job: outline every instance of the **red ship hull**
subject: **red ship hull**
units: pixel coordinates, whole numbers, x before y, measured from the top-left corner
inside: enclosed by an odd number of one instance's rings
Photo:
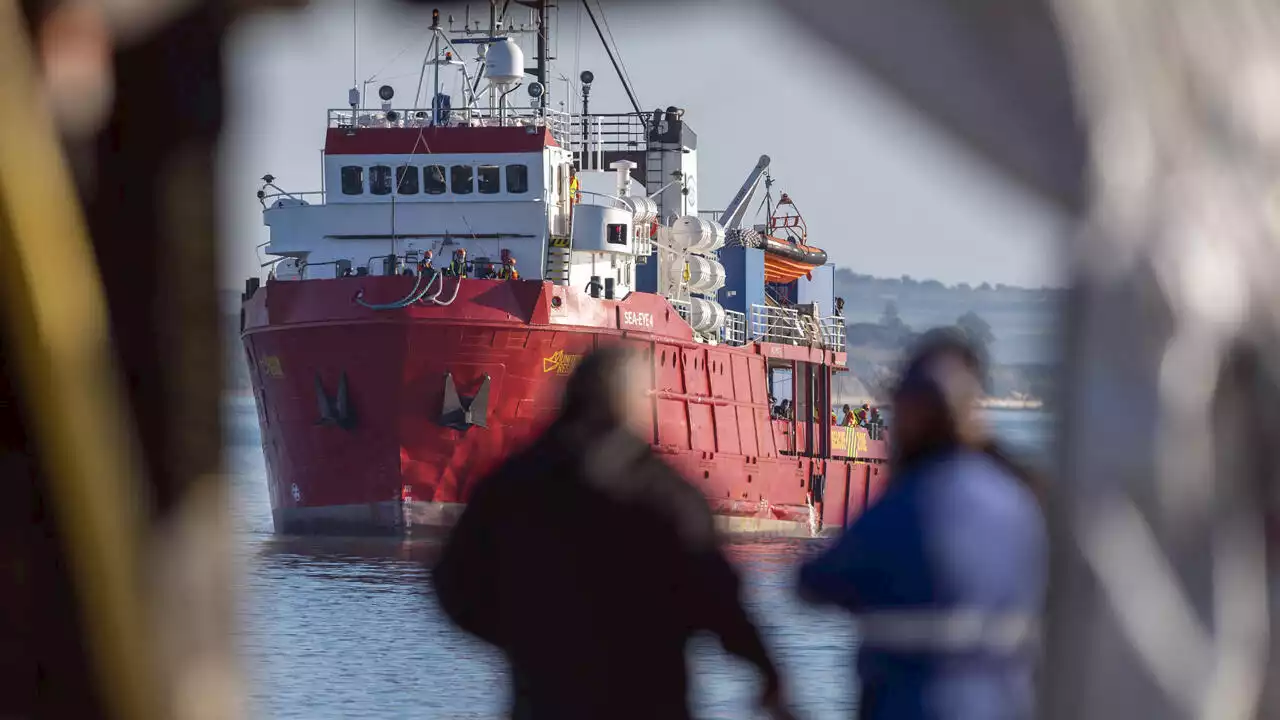
[[[473,486],[493,466],[533,439],[556,413],[561,386],[577,359],[601,343],[626,342],[646,351],[653,364],[654,448],[701,488],[726,531],[808,534],[815,525],[840,528],[876,496],[886,480],[884,443],[870,440],[862,429],[836,429],[826,458],[802,451],[805,433],[831,433],[830,425],[772,420],[767,402],[765,358],[790,358],[822,367],[842,367],[843,353],[785,345],[712,346],[695,342],[688,327],[664,297],[637,292],[620,301],[594,299],[575,289],[537,281],[463,280],[451,306],[419,305],[388,311],[371,310],[354,301],[360,291],[367,303],[390,303],[409,294],[414,278],[393,276],[269,282],[243,301],[243,338],[258,410],[276,531],[281,533],[356,534],[417,534],[449,527]],[[451,295],[456,280],[448,279],[443,297]]]

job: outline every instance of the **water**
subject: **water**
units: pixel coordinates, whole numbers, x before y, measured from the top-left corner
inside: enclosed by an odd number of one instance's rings
[[[437,609],[421,562],[430,547],[390,540],[274,537],[253,399],[242,396],[228,400],[228,466],[233,478],[238,548],[242,555],[239,641],[249,685],[252,717],[274,720],[360,718],[499,718],[506,707],[506,676],[495,652],[453,629]],[[853,639],[847,619],[837,612],[817,610],[796,602],[791,591],[796,560],[813,546],[809,540],[771,540],[730,545],[731,558],[743,569],[746,598],[787,678],[789,695],[808,718],[850,718],[855,699],[850,649]],[[758,686],[753,669],[725,655],[713,640],[700,640],[691,647],[691,663],[697,675],[693,696],[701,718],[748,718]],[[1043,447],[1049,425],[1041,413],[995,411],[991,420],[1011,445],[1034,452]]]

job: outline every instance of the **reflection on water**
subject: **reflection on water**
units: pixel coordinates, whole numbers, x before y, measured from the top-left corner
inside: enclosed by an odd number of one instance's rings
[[[233,474],[236,524],[243,567],[240,598],[240,642],[255,717],[275,719],[398,718],[500,718],[506,703],[506,677],[496,652],[454,630],[437,609],[424,567],[439,546],[432,541],[403,541],[380,538],[303,538],[274,536],[252,397],[228,400],[228,470]],[[728,554],[743,569],[747,604],[759,622],[785,673],[795,702],[810,718],[849,718],[855,701],[851,662],[852,632],[843,616],[799,605],[792,596],[793,569],[800,558],[817,547],[813,542],[790,539],[731,543]],[[752,669],[726,656],[714,641],[704,638],[691,646],[695,702],[703,718],[750,718],[750,705],[758,687]],[[1048,427],[1042,415],[1006,411],[991,417],[1013,445],[1030,450],[1041,447]]]

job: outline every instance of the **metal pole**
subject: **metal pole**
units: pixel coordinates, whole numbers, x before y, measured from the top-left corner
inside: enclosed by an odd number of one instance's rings
[[[437,105],[440,92],[440,32],[438,28],[433,33],[432,49],[433,51],[432,55],[434,63],[434,86],[433,95],[430,102],[432,123],[433,127],[437,125],[439,121],[439,109]]]
[[[540,109],[544,115],[548,106],[550,91],[550,86],[548,78],[549,72],[549,59],[548,55],[550,43],[549,35],[550,31],[548,8],[549,3],[544,0],[538,0],[539,25],[537,36],[537,57],[536,61],[537,79],[544,89],[543,93],[540,97]]]

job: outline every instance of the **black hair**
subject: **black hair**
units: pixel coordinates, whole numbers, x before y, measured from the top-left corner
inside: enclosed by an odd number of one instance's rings
[[[924,333],[916,343],[903,370],[899,384],[894,393],[895,400],[910,395],[923,398],[941,414],[942,431],[936,441],[895,460],[897,472],[925,455],[957,442],[960,435],[954,410],[950,405],[947,389],[940,385],[940,380],[931,369],[937,358],[948,357],[958,359],[967,373],[972,375],[973,387],[979,389],[987,367],[985,355],[970,342],[966,336],[956,328],[938,328]],[[1045,489],[1043,480],[1027,466],[1011,457],[1001,443],[989,437],[982,440],[977,448],[1027,487],[1043,502]]]
[[[621,345],[608,345],[593,351],[581,360],[566,384],[559,419],[560,423],[598,430],[614,429],[624,424],[626,409],[624,405],[628,381],[632,381],[627,372],[627,366],[634,357],[634,350]]]

